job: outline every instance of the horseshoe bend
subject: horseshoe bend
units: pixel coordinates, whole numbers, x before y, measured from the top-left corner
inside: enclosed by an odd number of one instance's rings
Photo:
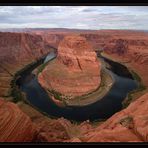
[[[0,102],[0,141],[3,142],[45,142],[120,142],[134,141],[136,142],[147,141],[147,119],[146,119],[148,107],[147,100],[147,76],[146,78],[147,69],[141,69],[141,64],[146,67],[147,65],[147,48],[146,39],[148,34],[140,32],[111,31],[97,32],[90,35],[88,32],[79,34],[71,32],[65,33],[59,43],[54,47],[42,37],[45,34],[39,35],[35,33],[1,33],[1,52],[0,91],[1,97]],[[95,47],[98,42],[92,41],[92,36],[98,36],[101,47],[104,51],[98,51]],[[101,34],[107,34],[111,40],[105,39],[105,46],[101,45]],[[72,120],[79,120],[83,120],[76,125]],[[138,50],[139,46],[144,50]],[[120,101],[117,103],[117,97]],[[137,63],[133,62],[137,59]],[[106,120],[99,120],[104,118]],[[130,40],[134,37],[133,41]],[[128,32],[128,38],[126,36]]]
[[[94,31],[89,30],[45,29],[26,29],[15,32],[0,32],[0,122],[0,142],[148,142],[147,138],[148,132],[147,128],[148,102],[148,91],[147,93],[148,79],[147,75],[148,71],[148,33],[140,31],[116,30],[98,30]]]
[[[72,35],[70,36],[66,36],[60,43],[58,47],[58,51],[57,58],[48,64],[43,71],[39,74],[38,79],[41,86],[47,89],[52,95],[52,92],[56,92],[56,93],[60,94],[61,99],[69,100],[73,99],[74,101],[75,97],[84,95],[90,93],[98,88],[100,84],[101,79],[100,75],[101,67],[101,63],[97,57],[97,56],[91,45],[86,41],[86,38],[76,35]],[[53,97],[55,96],[53,93]]]

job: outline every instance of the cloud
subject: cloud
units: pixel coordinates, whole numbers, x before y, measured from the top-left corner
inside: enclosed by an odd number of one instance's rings
[[[0,28],[21,28],[25,27],[32,28],[67,28],[90,29],[137,29],[148,30],[148,6],[0,6]]]

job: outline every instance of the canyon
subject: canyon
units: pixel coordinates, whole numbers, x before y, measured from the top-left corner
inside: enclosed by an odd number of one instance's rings
[[[125,30],[107,30],[89,31],[56,29],[46,30],[39,29],[35,30],[31,29],[15,33],[5,32],[0,32],[0,106],[0,136],[0,142],[42,142],[114,142],[140,142],[144,141],[147,142],[148,129],[147,125],[148,119],[148,95],[147,91],[148,83],[148,79],[147,75],[148,71],[148,33],[146,32]],[[66,46],[65,50],[70,47],[64,43],[64,41],[68,35],[72,36],[78,35],[82,37],[81,40],[84,36],[87,41],[92,47],[88,48],[96,51],[103,51],[102,54],[107,57],[125,65],[130,69],[134,70],[140,76],[141,80],[145,87],[145,89],[134,94],[134,98],[128,107],[115,114],[104,122],[92,123],[88,120],[78,124],[73,123],[63,118],[55,119],[47,117],[28,104],[20,101],[15,104],[11,102],[13,99],[11,95],[11,88],[10,83],[15,73],[22,68],[45,55],[55,48],[59,48],[58,64],[63,65],[61,58],[63,61],[63,46]],[[87,48],[76,46],[76,51],[80,57],[81,52],[84,53]],[[74,68],[70,66],[71,71],[80,70],[78,63],[76,63]],[[67,50],[67,57],[74,57],[73,52],[71,53]],[[99,79],[95,86],[99,85]],[[88,55],[95,58],[93,51],[92,56]],[[74,64],[77,61],[73,60]],[[93,71],[96,68],[92,67]],[[98,77],[98,72],[95,73]]]

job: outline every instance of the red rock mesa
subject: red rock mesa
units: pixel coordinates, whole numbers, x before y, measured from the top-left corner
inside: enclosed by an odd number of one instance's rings
[[[87,42],[85,38],[77,35],[72,35],[74,36],[66,36],[60,43],[58,49],[58,54],[57,59],[52,62],[49,62],[49,63],[38,77],[40,83],[44,88],[57,91],[64,95],[69,96],[73,96],[71,97],[83,95],[92,91],[96,89],[99,85],[101,80],[100,75],[101,64],[97,58],[96,54],[93,49],[91,45]]]

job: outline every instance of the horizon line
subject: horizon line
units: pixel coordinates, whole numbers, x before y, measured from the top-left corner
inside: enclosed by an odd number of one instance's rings
[[[47,28],[41,27],[34,27],[36,28],[28,27],[22,27],[18,28],[0,28],[0,30],[11,29],[17,29],[15,30],[19,29],[17,30],[22,29],[62,29],[73,30],[71,29],[78,30],[88,30],[92,31],[105,30],[137,30],[146,31],[147,30],[148,31],[147,29],[131,29],[133,28],[126,29],[122,28],[118,29],[120,28],[114,29],[116,28],[102,29],[87,29],[73,28],[59,28],[61,27],[58,28],[54,27],[56,28],[51,28],[45,27]]]

